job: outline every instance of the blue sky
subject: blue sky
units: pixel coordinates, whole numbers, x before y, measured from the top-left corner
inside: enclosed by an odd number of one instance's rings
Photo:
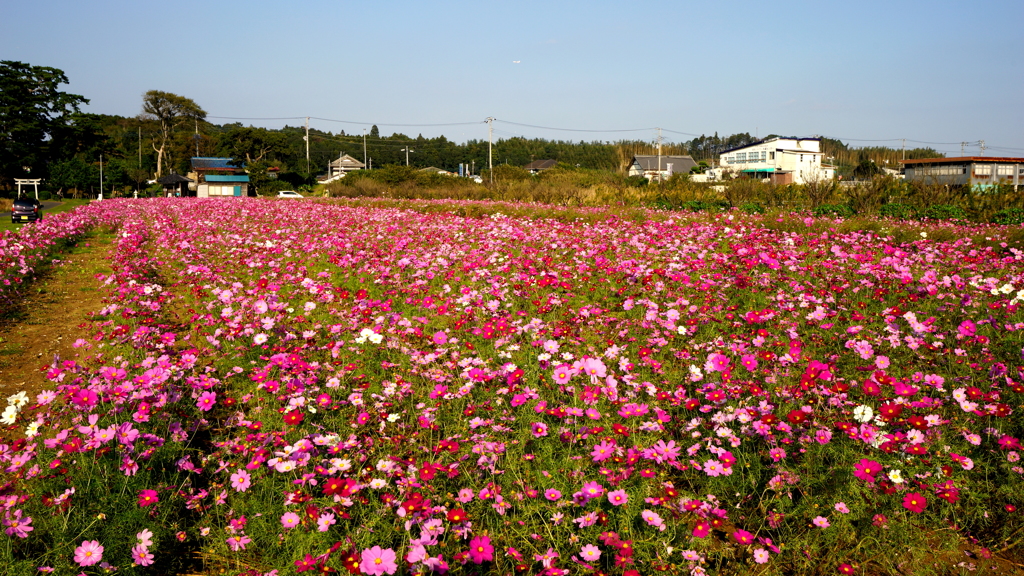
[[[217,124],[244,117],[243,124],[272,127],[305,122],[274,118],[310,117],[353,122],[310,121],[317,129],[358,133],[375,122],[382,134],[445,135],[456,141],[487,138],[486,116],[494,116],[495,138],[519,135],[568,140],[654,139],[659,126],[668,141],[689,140],[693,135],[738,133],[838,137],[853,145],[926,145],[959,156],[959,142],[986,140],[990,156],[1024,156],[1024,3],[1019,0],[933,1],[788,2],[588,1],[447,2],[303,0],[280,2],[221,0],[162,2],[130,0],[4,2],[0,58],[61,68],[71,81],[64,89],[91,99],[86,111],[131,116],[140,113],[143,93],[154,88],[193,98]]]

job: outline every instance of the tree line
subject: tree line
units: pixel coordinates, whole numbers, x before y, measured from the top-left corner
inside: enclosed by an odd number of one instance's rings
[[[347,134],[343,129],[336,133],[313,128],[308,129],[308,155],[305,126],[287,126],[277,129],[209,122],[204,108],[190,98],[153,89],[143,95],[137,116],[93,114],[80,111],[89,99],[59,90],[69,80],[60,69],[3,60],[0,64],[0,190],[11,191],[15,178],[44,178],[47,190],[94,195],[98,191],[102,166],[104,189],[117,191],[144,190],[150,180],[169,173],[188,174],[193,156],[231,157],[248,172],[256,189],[289,188],[315,183],[316,176],[327,172],[329,162],[347,154],[375,169],[393,165],[437,168],[449,171],[479,174],[488,167],[488,140],[474,139],[459,144],[443,136],[429,138],[397,132],[385,137],[375,125],[367,133]],[[658,147],[650,141],[576,141],[515,137],[497,139],[489,148],[494,165],[524,166],[532,161],[552,159],[564,165],[587,169],[625,172],[634,154],[657,154]],[[822,138],[823,152],[844,170],[861,174],[881,170],[882,166],[898,167],[898,159],[942,156],[932,149],[852,148],[838,140]],[[692,155],[696,161],[715,162],[723,151],[759,141],[748,133],[721,136],[717,134],[661,145],[662,155]]]

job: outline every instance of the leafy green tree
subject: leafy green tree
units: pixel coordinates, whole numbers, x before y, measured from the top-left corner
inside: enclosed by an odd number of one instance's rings
[[[186,121],[196,121],[205,119],[207,113],[191,99],[171,93],[155,90],[149,90],[143,97],[143,117],[155,120],[159,123],[159,147],[155,141],[151,144],[157,155],[157,167],[156,172],[157,178],[162,174],[163,162],[164,157],[172,140],[176,128]]]
[[[287,139],[281,132],[258,128],[235,126],[222,136],[222,153],[233,158],[232,164],[237,166],[244,167],[249,175],[251,185],[259,194],[268,185],[271,179],[268,172],[270,156],[278,150],[283,150],[287,144]]]
[[[263,128],[245,127],[234,127],[223,135],[221,151],[235,160],[238,165],[260,162],[268,158],[278,150],[283,150],[287,144],[286,138],[281,132],[268,130]]]
[[[40,174],[50,155],[48,141],[60,127],[64,125],[69,115],[79,111],[79,105],[89,102],[84,97],[59,90],[59,85],[69,83],[64,72],[56,68],[30,65],[26,63],[0,60],[0,184],[7,184],[12,179],[25,174],[24,167],[29,167],[30,174]]]
[[[82,191],[98,184],[99,180],[98,167],[86,162],[77,156],[56,161],[50,165],[48,182],[50,188],[56,188],[57,192],[68,191],[77,199]]]

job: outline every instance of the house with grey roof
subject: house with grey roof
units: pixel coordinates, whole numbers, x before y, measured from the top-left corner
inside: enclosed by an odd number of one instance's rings
[[[649,155],[635,155],[632,160],[627,173],[628,176],[641,176],[653,181],[666,179],[677,173],[688,174],[697,164],[691,156]]]

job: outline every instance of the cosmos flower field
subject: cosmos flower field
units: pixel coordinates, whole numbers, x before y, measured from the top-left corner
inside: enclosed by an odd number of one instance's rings
[[[1015,553],[1024,534],[1022,445],[1024,253],[1000,241],[1009,228],[947,225],[942,242],[923,232],[906,243],[877,232],[837,231],[837,221],[794,216],[652,212],[648,219],[508,217],[494,207],[475,218],[443,210],[250,200],[107,200],[49,219],[34,231],[0,237],[6,293],[35,267],[57,256],[57,244],[91,233],[113,236],[112,273],[101,279],[109,295],[76,359],[62,359],[47,368],[53,391],[9,397],[3,415],[0,562],[23,574],[329,573],[378,574],[922,574],[967,572],[986,557]]]

